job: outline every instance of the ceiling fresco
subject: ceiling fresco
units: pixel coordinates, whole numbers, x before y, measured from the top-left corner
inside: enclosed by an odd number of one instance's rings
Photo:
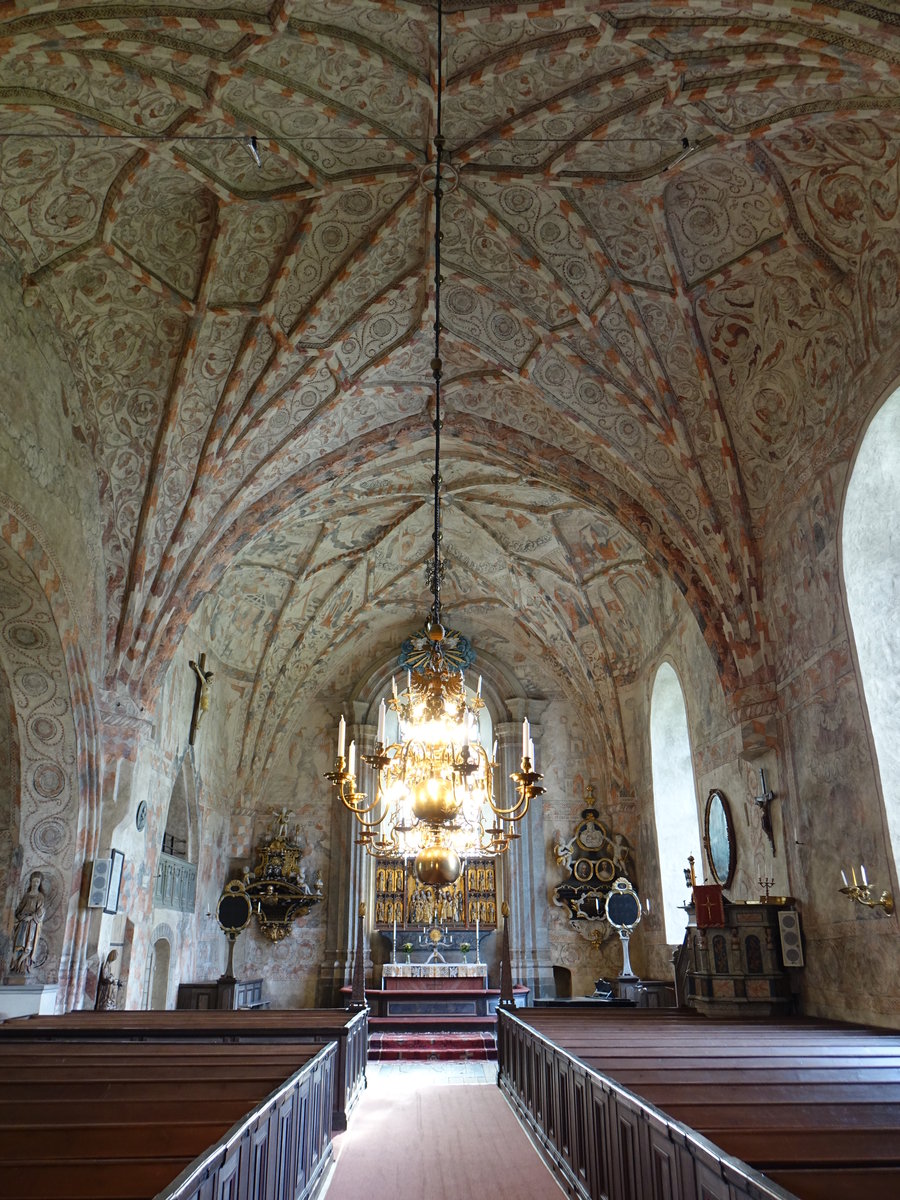
[[[893,338],[900,312],[900,16],[892,3],[600,0],[571,4],[445,5],[443,130],[459,182],[444,206],[442,317],[445,394],[447,603],[454,620],[500,657],[513,645],[540,659],[531,686],[562,680],[573,695],[595,695],[606,677],[629,678],[652,646],[641,608],[662,612],[680,593],[700,622],[726,689],[763,685],[769,676],[757,533],[792,494],[801,464],[826,460],[859,420],[851,376]],[[434,130],[435,10],[432,4],[351,0],[126,3],[10,3],[0,6],[0,234],[22,277],[25,299],[53,312],[82,391],[78,433],[94,456],[102,511],[107,595],[103,674],[151,703],[185,619],[200,612],[214,651],[247,686],[246,763],[261,763],[298,695],[333,686],[360,643],[402,635],[426,608],[424,569],[430,546],[431,199],[418,180]]]

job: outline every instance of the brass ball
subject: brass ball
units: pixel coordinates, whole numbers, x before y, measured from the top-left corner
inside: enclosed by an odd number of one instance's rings
[[[451,848],[440,845],[433,845],[425,848],[418,853],[414,862],[416,877],[420,883],[432,886],[443,886],[454,883],[459,877],[461,870],[461,862],[459,856]]]
[[[438,623],[435,623],[430,626],[428,630],[428,636],[431,641],[435,642],[439,642],[443,640],[445,635],[445,631],[442,625]]]
[[[442,824],[456,815],[460,806],[460,801],[456,799],[452,786],[448,781],[436,776],[432,777],[416,785],[413,791],[413,810],[417,820],[434,825]]]

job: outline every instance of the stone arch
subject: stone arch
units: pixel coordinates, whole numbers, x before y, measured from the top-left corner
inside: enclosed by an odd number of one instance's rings
[[[94,856],[99,829],[99,746],[92,678],[81,646],[80,633],[63,579],[45,548],[47,540],[40,527],[12,500],[0,491],[0,575],[9,594],[24,592],[18,600],[26,612],[41,613],[63,712],[48,714],[61,722],[67,742],[66,814],[75,838],[71,842],[71,865],[54,909],[50,932],[59,912],[59,959],[54,971],[59,984],[58,1005],[63,1010],[81,1007],[89,979],[89,914],[80,903],[81,875],[84,861]],[[18,697],[18,712],[24,712],[23,700],[28,700],[29,718],[33,718],[39,705],[32,705],[25,678],[26,697]],[[10,644],[0,629],[0,664],[10,665],[3,649]],[[4,601],[0,603],[0,621],[15,620]],[[15,674],[8,675],[14,707],[17,703]],[[19,794],[26,795],[29,783],[22,769]],[[17,864],[21,874],[27,867],[27,862]],[[44,842],[51,826],[43,826]],[[58,743],[54,750],[57,760],[61,753]],[[20,745],[20,764],[26,762]],[[51,730],[39,724],[37,732]],[[17,720],[17,736],[22,734]],[[58,841],[51,833],[50,843]]]
[[[23,539],[28,555],[19,553],[13,535],[26,532],[12,520],[3,524],[0,540],[0,665],[8,685],[17,760],[19,802],[9,874],[5,890],[16,897],[32,870],[42,871],[48,907],[33,976],[36,981],[60,984],[60,1001],[64,1004],[71,969],[79,961],[75,944],[81,868],[86,850],[78,841],[91,807],[80,786],[83,778],[74,695],[78,687],[71,674],[72,658],[65,649],[75,630],[60,626],[42,583],[41,570],[53,571],[46,555],[33,553],[36,548],[30,535]]]
[[[150,949],[146,960],[142,1001],[141,1007],[145,1010],[153,1008],[165,1008],[167,1003],[172,963],[172,949],[176,938],[169,923],[160,923],[155,926],[150,937]],[[162,1004],[157,1003],[162,997]]]
[[[701,863],[698,812],[688,718],[682,684],[673,664],[665,659],[659,664],[653,678],[649,724],[654,821],[657,835],[666,940],[670,944],[681,943],[686,917],[679,907],[685,897],[683,869],[692,853],[699,870]]]
[[[20,755],[18,733],[11,687],[5,671],[0,663],[0,899],[7,913],[15,909],[13,882],[14,857],[17,851],[20,820],[20,784],[19,777]],[[3,928],[0,932],[0,963],[5,963],[9,953],[9,931]]]
[[[886,839],[896,872],[900,863],[900,628],[897,623],[897,580],[900,574],[900,387],[896,387],[873,413],[857,447],[844,495],[839,544],[842,588],[862,691],[862,701],[873,749],[873,768],[882,797]],[[871,840],[860,831],[859,853],[872,849]],[[878,863],[869,863],[870,873],[884,879]]]

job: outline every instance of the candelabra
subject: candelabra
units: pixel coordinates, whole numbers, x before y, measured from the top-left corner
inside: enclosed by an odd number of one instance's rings
[[[881,908],[886,915],[892,915],[894,908],[894,900],[892,894],[887,891],[882,891],[880,896],[876,896],[871,885],[868,880],[865,867],[862,863],[860,867],[861,883],[857,879],[855,868],[851,868],[852,884],[848,879],[846,871],[841,870],[841,875],[844,886],[840,889],[841,893],[847,896],[853,901],[872,909]]]

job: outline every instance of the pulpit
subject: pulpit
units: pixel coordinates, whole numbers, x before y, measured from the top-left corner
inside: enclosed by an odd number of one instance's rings
[[[709,1015],[774,1015],[786,1012],[791,1006],[792,991],[789,968],[785,966],[781,951],[778,914],[794,907],[792,901],[736,901],[704,895],[686,907],[690,917],[683,948],[686,959],[687,1004]]]

